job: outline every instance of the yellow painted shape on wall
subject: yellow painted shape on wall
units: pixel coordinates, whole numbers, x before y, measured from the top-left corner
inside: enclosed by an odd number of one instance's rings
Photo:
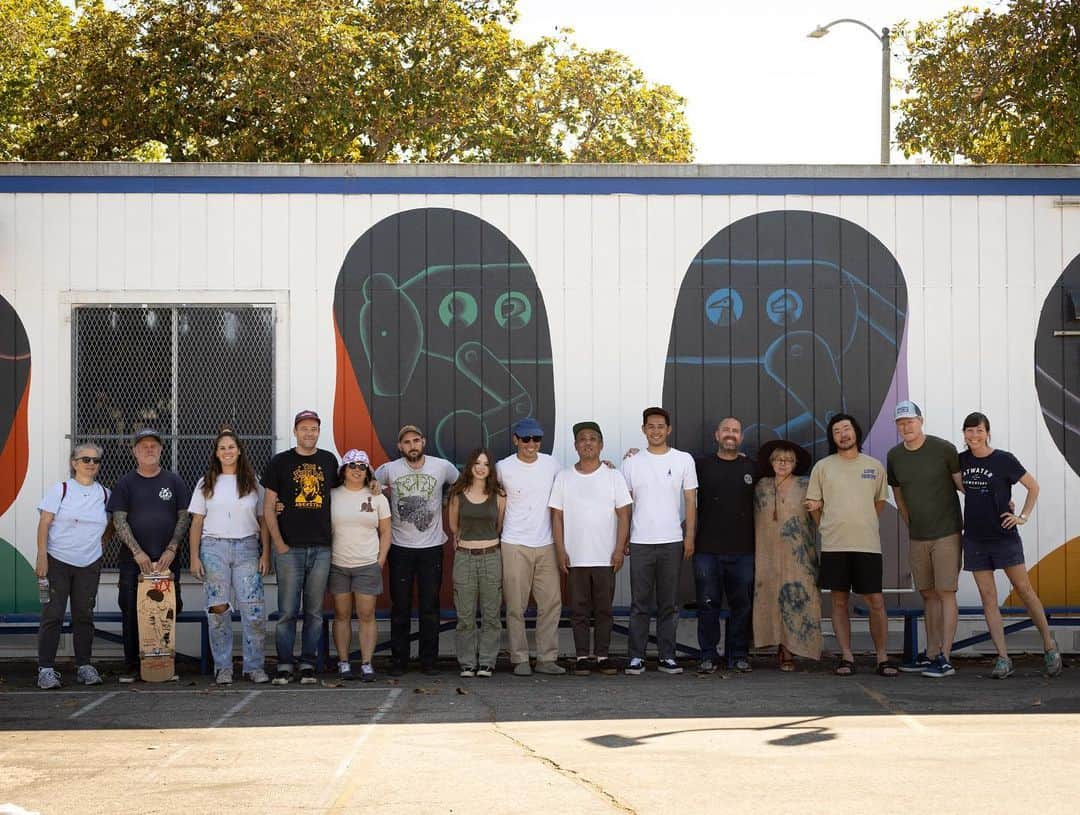
[[[1080,605],[1080,537],[1075,537],[1045,556],[1029,570],[1029,577],[1043,604],[1047,606],[1059,606]],[[1009,595],[1004,605],[1009,606],[1020,606],[1024,605],[1014,590]]]

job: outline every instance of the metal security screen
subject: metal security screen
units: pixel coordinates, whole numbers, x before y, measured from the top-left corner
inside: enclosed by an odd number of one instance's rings
[[[172,306],[95,306],[73,308],[73,439],[97,441],[105,451],[99,480],[109,487],[135,464],[130,449],[132,434],[145,425],[160,431],[165,442],[161,466],[176,471],[191,488],[206,469],[217,428],[227,422],[237,429],[258,472],[272,456],[275,407],[274,348],[274,307],[226,305]],[[106,547],[105,566],[117,566],[117,543]],[[181,563],[187,566],[187,546],[181,547]]]

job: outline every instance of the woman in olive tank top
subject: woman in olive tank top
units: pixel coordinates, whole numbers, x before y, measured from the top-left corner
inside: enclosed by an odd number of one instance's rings
[[[449,499],[449,524],[455,547],[453,574],[454,603],[457,614],[456,648],[461,678],[492,677],[501,637],[502,565],[499,540],[506,503],[505,493],[498,481],[490,452],[482,447],[472,451],[458,481],[451,487]],[[479,601],[482,622],[478,631],[476,623],[476,610]]]

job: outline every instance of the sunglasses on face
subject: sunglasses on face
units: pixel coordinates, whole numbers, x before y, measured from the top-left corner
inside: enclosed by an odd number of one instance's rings
[[[523,443],[541,443],[543,439],[543,436],[518,436],[519,440]]]
[[[366,465],[362,463],[358,462],[351,462],[346,465],[348,469],[353,470],[366,469]]]
[[[80,462],[84,464],[93,464],[97,465],[101,463],[102,458],[100,457],[81,456],[73,460]]]

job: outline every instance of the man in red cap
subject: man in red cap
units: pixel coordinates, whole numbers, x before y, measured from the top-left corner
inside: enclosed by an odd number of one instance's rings
[[[297,619],[303,609],[302,646],[299,668],[301,684],[313,684],[322,634],[322,606],[331,564],[331,518],[330,493],[336,482],[338,465],[336,455],[317,448],[322,422],[314,410],[301,410],[294,418],[295,447],[273,456],[260,479],[266,491],[263,513],[273,546],[278,585],[279,617],[276,628],[277,672],[272,683],[282,685],[292,682]],[[284,506],[279,516],[276,510],[278,501]]]

